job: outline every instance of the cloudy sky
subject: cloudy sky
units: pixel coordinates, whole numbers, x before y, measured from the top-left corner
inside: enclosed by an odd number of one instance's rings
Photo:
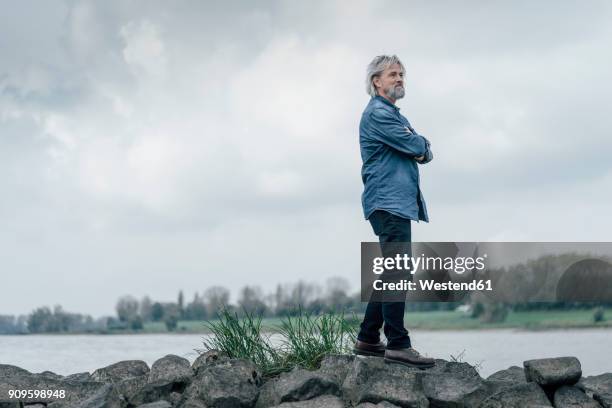
[[[420,241],[609,241],[611,236],[612,153],[612,52],[612,3],[582,1],[291,2],[109,1],[18,1],[4,7],[0,20],[0,314],[22,314],[42,305],[61,304],[66,310],[97,315],[112,314],[117,297],[126,294],[170,302],[182,288],[188,300],[212,284],[236,289],[246,284],[259,285],[265,290],[300,279],[322,283],[330,276],[345,276],[357,290],[360,241],[376,240],[362,214],[358,120],[369,98],[364,90],[365,67],[374,55],[396,53],[407,67],[406,97],[397,103],[416,129],[431,140],[435,161],[421,168],[422,189],[430,212],[430,223],[413,224],[413,238]]]

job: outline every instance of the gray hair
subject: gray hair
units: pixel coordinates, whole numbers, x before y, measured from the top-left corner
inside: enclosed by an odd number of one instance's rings
[[[381,55],[375,57],[370,63],[367,68],[366,81],[366,91],[369,95],[373,97],[377,95],[376,87],[373,83],[373,79],[381,75],[383,71],[389,67],[394,64],[399,64],[401,69],[402,73],[405,73],[405,69],[399,58],[395,55],[387,56],[389,55]]]

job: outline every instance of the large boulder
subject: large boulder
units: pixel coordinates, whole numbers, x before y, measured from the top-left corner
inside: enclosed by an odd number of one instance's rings
[[[162,400],[158,400],[160,401],[157,401],[141,405],[137,408],[172,408],[172,403],[171,405],[168,401]]]
[[[420,385],[418,377],[416,373],[406,372],[402,374],[397,373],[381,376],[376,376],[369,379],[362,389],[359,396],[357,403],[365,403],[367,402],[375,404],[385,401],[389,402],[400,407],[409,408],[422,408],[429,407],[429,402]]]
[[[553,400],[555,408],[600,408],[601,406],[597,402],[587,395],[579,388],[572,386],[562,386],[555,391]]]
[[[88,398],[74,405],[74,408],[123,408],[125,405],[121,396],[117,391],[113,384],[109,383],[100,388],[98,391]]]
[[[413,368],[396,364],[385,364],[384,359],[378,357],[358,356],[348,365],[348,369],[341,387],[344,398],[356,404],[360,400],[363,389],[371,378],[382,377],[393,374],[401,376],[405,373],[417,373],[422,371],[416,368]]]
[[[257,402],[257,407],[260,408],[275,406],[285,402],[292,402],[309,400],[322,395],[340,395],[340,385],[338,377],[322,371],[310,371],[300,368],[296,368],[289,372],[283,373],[277,378],[268,382],[262,387],[260,396]]]
[[[579,360],[575,357],[560,357],[556,358],[550,358],[530,360],[524,362],[525,375],[528,382],[534,382],[544,387],[556,387],[562,385],[573,385],[579,380],[582,374],[581,366]]]
[[[105,384],[101,382],[91,381],[78,382],[74,381],[67,381],[63,378],[47,374],[33,374],[28,371],[15,366],[0,364],[0,395],[9,396],[8,391],[17,389],[24,390],[64,390],[64,398],[57,396],[36,397],[22,400],[30,404],[41,403],[51,405],[57,402],[56,406],[62,405],[67,406],[75,406],[80,402],[86,400],[95,394],[103,388]]]
[[[474,376],[466,376],[454,373],[444,373],[440,374],[432,374],[424,376],[422,381],[423,391],[434,407],[454,407],[477,406],[489,395],[489,389],[486,384],[480,377]]]
[[[219,363],[223,363],[230,360],[226,353],[215,349],[212,349],[200,354],[195,360],[191,367],[194,373],[197,374],[201,368]]]
[[[150,370],[148,366],[144,361],[138,360],[127,360],[125,361],[121,361],[111,365],[95,370],[91,375],[91,379],[95,381],[106,382],[116,382],[132,378],[148,375]]]
[[[261,382],[261,374],[259,370],[251,361],[240,359],[234,359],[225,362],[201,368],[191,383],[184,392],[180,405],[184,407],[252,407],[255,403],[259,394],[259,386]]]
[[[342,384],[345,379],[350,368],[355,360],[356,356],[354,355],[327,355],[322,361],[320,367],[320,372],[328,375],[334,377],[339,384]]]
[[[506,381],[516,383],[521,383],[526,382],[525,372],[524,369],[517,366],[512,366],[507,369],[500,370],[490,375],[486,380],[493,381]]]
[[[344,408],[345,406],[343,400],[336,396],[328,395],[323,395],[316,398],[304,401],[290,402],[286,402],[281,404],[276,407],[280,408]]]
[[[601,404],[604,408],[612,407],[612,373],[607,373],[599,375],[581,378],[576,386],[584,391],[589,396],[590,396]]]
[[[180,388],[185,386],[192,381],[193,371],[188,360],[184,358],[174,355],[166,355],[166,356],[154,362],[151,368],[148,379],[149,383],[160,384],[172,384]]]
[[[522,408],[551,407],[550,402],[541,387],[535,383],[531,382],[527,383],[518,384],[505,388],[485,399],[479,407],[482,408]]]

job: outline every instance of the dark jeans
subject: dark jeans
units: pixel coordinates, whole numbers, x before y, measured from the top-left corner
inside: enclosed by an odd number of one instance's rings
[[[389,302],[369,301],[365,312],[364,319],[361,325],[358,340],[373,344],[380,341],[380,328],[384,326],[384,332],[387,339],[387,349],[398,349],[411,347],[411,342],[404,324],[405,301]],[[390,252],[390,246],[384,244],[398,242],[411,242],[411,225],[410,220],[392,214],[386,211],[376,210],[370,215],[369,220],[375,233],[379,238],[383,256],[393,256]],[[393,246],[393,250],[397,251],[397,246]],[[409,246],[406,252],[410,251]]]

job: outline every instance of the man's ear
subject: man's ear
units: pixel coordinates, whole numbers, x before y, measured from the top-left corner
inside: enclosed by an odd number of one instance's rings
[[[377,90],[381,87],[381,80],[379,76],[377,76],[373,78],[372,82]]]

